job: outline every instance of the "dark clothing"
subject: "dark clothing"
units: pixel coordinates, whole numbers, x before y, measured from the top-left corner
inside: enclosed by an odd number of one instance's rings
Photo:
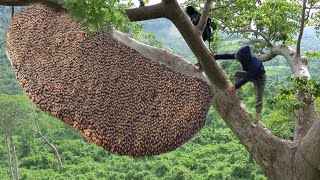
[[[257,79],[252,80],[252,82],[253,82],[256,94],[256,111],[257,113],[261,113],[263,105],[263,95],[266,82],[266,76],[264,73],[264,75],[260,77]],[[244,71],[236,71],[234,76],[236,83],[240,82],[245,76],[247,73]]]
[[[196,11],[192,6],[188,6],[187,9],[187,13],[189,16],[191,20],[193,25],[195,26],[199,23],[201,16],[201,14]],[[208,40],[210,43],[211,39],[211,19],[209,18],[208,17],[206,25],[202,34],[202,37],[204,41]]]
[[[192,14],[191,13],[190,18],[191,20],[194,26],[195,26],[199,23],[201,15],[197,12],[196,12]]]
[[[227,54],[215,55],[215,59],[235,59],[235,56],[237,56],[237,58],[240,62],[242,66],[243,69],[246,73],[242,79],[241,81],[237,82],[235,86],[237,89],[249,81],[257,80],[265,75],[265,70],[263,65],[261,61],[257,58],[253,56],[252,56],[249,45],[244,47],[242,47],[237,53],[233,54]]]

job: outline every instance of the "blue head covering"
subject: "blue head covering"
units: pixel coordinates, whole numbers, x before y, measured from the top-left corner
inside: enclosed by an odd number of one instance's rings
[[[249,46],[245,46],[241,48],[240,48],[238,52],[236,54],[237,59],[240,60],[241,64],[247,64],[251,62],[252,60],[252,56],[251,51]]]

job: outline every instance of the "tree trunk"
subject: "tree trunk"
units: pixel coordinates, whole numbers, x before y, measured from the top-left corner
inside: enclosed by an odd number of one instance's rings
[[[10,178],[13,179],[14,175],[13,174],[13,170],[12,165],[13,167],[12,160],[11,151],[10,144],[8,138],[7,134],[6,136],[5,134],[5,141],[7,146],[8,156],[9,173]]]
[[[315,108],[314,103],[310,103],[311,100],[306,96],[304,92],[297,92],[297,100],[304,102],[309,105],[299,109],[297,112],[298,115],[295,121],[296,121],[295,131],[293,145],[288,146],[289,152],[283,155],[284,159],[285,158],[281,168],[280,168],[274,172],[267,173],[270,179],[311,180],[320,180],[320,155],[319,157],[320,149],[320,141],[319,130],[320,126],[319,119],[315,112]],[[311,78],[307,66],[307,60],[296,53],[290,46],[281,46],[276,46],[272,47],[270,51],[263,57],[261,57],[263,61],[267,61],[278,55],[284,56],[292,70],[293,74],[297,77],[306,77]]]
[[[12,156],[14,163],[14,178],[15,180],[19,180],[18,166],[18,162],[17,157],[16,150],[13,138],[11,134],[10,133],[9,138],[11,149]]]

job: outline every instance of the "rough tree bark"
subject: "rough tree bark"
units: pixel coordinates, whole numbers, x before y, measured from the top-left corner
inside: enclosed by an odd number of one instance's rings
[[[251,125],[252,119],[242,107],[239,98],[229,91],[230,86],[230,82],[220,65],[216,61],[202,40],[200,30],[203,27],[194,27],[188,17],[178,3],[177,0],[164,0],[160,3],[155,5],[129,9],[125,12],[131,21],[139,21],[163,17],[172,21],[178,29],[183,37],[203,68],[205,75],[204,77],[194,66],[168,51],[148,46],[131,39],[122,33],[114,32],[112,35],[121,42],[137,50],[147,57],[165,64],[169,67],[186,73],[208,79],[215,94],[213,106],[224,120],[228,126],[267,174],[269,179],[293,180],[304,179],[320,179],[320,122],[314,111],[314,106],[312,103],[302,109],[299,110],[300,118],[296,120],[295,137],[293,141],[283,140],[273,135],[268,129],[260,127],[254,128]],[[276,56],[280,55],[285,57],[292,70],[294,75],[310,77],[305,58],[288,46],[273,46],[269,43],[270,51],[260,57],[264,61],[270,60]],[[37,2],[37,0],[0,0],[0,5],[25,5],[31,2]],[[206,0],[203,15],[205,18],[209,12],[212,0]],[[298,95],[298,98],[306,102],[309,99],[304,97],[303,93]],[[58,3],[54,0],[42,0],[52,3]]]

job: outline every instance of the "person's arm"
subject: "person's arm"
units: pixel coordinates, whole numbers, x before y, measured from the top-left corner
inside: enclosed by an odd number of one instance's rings
[[[249,73],[247,72],[245,76],[244,76],[242,80],[235,84],[235,88],[238,89],[243,85],[249,81],[251,77]]]
[[[222,59],[235,59],[235,53],[231,54],[224,54],[216,55],[213,57],[217,60]]]

